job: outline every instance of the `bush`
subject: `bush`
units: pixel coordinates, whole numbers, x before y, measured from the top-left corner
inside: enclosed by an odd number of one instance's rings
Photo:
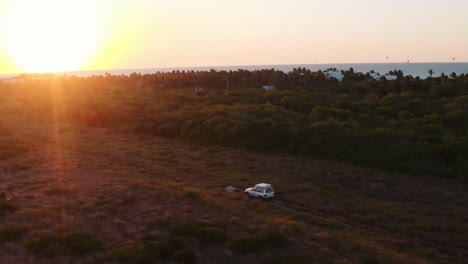
[[[6,198],[6,194],[4,192],[0,192],[0,216],[2,216],[8,213],[12,213],[16,211],[18,209]]]
[[[196,234],[197,239],[202,242],[211,243],[222,243],[226,241],[227,240],[227,236],[225,232],[219,228],[213,227],[205,227],[199,229]]]
[[[201,226],[201,224],[197,222],[186,222],[188,223],[183,223],[175,225],[172,229],[171,227],[171,233],[175,235],[184,236],[194,236],[199,230]]]
[[[288,237],[283,234],[274,231],[270,231],[257,235],[255,235],[238,238],[232,241],[229,246],[232,250],[237,251],[243,253],[255,253],[265,251],[271,249],[278,249],[285,248],[289,245],[289,241]]]
[[[179,240],[175,239],[171,239],[167,240],[166,239],[162,240],[158,237],[154,236],[146,236],[140,239],[140,243],[143,243],[145,248],[147,248],[154,252],[156,252],[159,256],[163,258],[167,258],[173,255],[176,250],[184,246],[184,243]]]
[[[361,263],[364,264],[379,264],[380,262],[376,257],[372,256],[366,256],[361,259]]]
[[[221,228],[212,226],[206,226],[208,224],[195,221],[191,221],[193,222],[188,222],[175,225],[171,229],[171,233],[178,236],[194,237],[201,242],[208,243],[222,243],[227,240],[227,236],[225,232]]]
[[[288,255],[286,256],[277,256],[271,257],[268,259],[268,263],[273,264],[306,264],[311,263],[313,259],[309,256],[297,255]]]
[[[0,243],[14,241],[20,238],[24,233],[28,232],[29,229],[27,227],[21,226],[12,226],[14,227],[9,227],[1,228],[0,231]]]
[[[70,254],[76,256],[83,255],[97,251],[102,250],[104,247],[103,242],[99,240],[92,235],[86,233],[79,232],[73,233],[65,236],[62,240],[64,245],[68,250]]]
[[[150,244],[149,247],[158,253],[161,258],[166,258],[171,257],[178,248],[176,244],[171,241],[167,242],[166,241],[162,241],[160,242],[155,242]]]
[[[187,249],[183,249],[176,252],[171,259],[173,263],[179,263],[188,264],[197,263],[197,259],[196,256],[191,250]]]
[[[186,199],[188,199],[192,201],[197,201],[201,199],[201,195],[200,192],[193,190],[185,190],[183,197]]]
[[[39,238],[31,241],[27,243],[25,247],[30,253],[44,257],[54,257],[60,255],[65,255],[67,254],[66,250],[63,246],[59,237],[56,235],[49,234],[51,235],[46,235]]]
[[[175,252],[180,248],[184,246],[179,240],[172,239],[168,240],[161,240],[157,237],[153,236],[145,236],[138,241],[134,243],[121,246],[116,248],[111,251],[111,254],[115,260],[121,263],[136,263],[141,264],[158,262],[159,258],[168,258],[174,255]]]
[[[44,257],[52,257],[68,255],[80,256],[95,252],[100,251],[104,248],[103,242],[88,233],[77,232],[65,235],[48,234],[27,243],[25,247],[30,253]]]
[[[136,242],[131,244],[123,245],[113,249],[110,254],[117,262],[129,264],[133,263],[138,264],[147,264],[154,263],[158,256],[153,251],[146,247],[145,248],[145,244]]]

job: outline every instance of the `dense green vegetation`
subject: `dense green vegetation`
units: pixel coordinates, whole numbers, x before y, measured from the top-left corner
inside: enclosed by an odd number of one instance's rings
[[[23,113],[27,118],[55,121],[64,119],[79,122],[85,125],[105,127],[121,131],[134,131],[158,136],[177,138],[209,144],[216,144],[263,151],[284,152],[316,158],[337,160],[423,176],[428,175],[452,178],[466,178],[468,174],[468,75],[445,75],[423,79],[403,75],[401,71],[390,72],[398,76],[397,81],[373,80],[368,74],[357,73],[351,70],[344,72],[345,77],[342,82],[327,79],[324,73],[299,68],[287,73],[274,70],[250,71],[242,70],[227,72],[222,71],[157,73],[148,75],[75,77],[24,76],[23,81],[12,83],[0,82],[1,103],[7,110]],[[269,91],[262,90],[262,85],[274,85],[276,89]]]

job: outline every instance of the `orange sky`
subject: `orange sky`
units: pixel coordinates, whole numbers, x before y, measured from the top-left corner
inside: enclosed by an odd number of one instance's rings
[[[103,0],[1,0],[0,5],[0,66],[0,73],[95,69],[237,65],[383,62],[429,62],[468,61],[468,1],[456,0],[437,1],[403,0],[384,1],[310,0],[242,0],[230,1],[208,0],[123,0],[119,1]]]

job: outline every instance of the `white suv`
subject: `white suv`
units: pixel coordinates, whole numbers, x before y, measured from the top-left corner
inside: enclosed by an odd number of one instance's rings
[[[258,184],[257,184],[253,187],[245,189],[245,193],[246,193],[251,196],[261,198],[270,198],[274,196],[274,191],[271,185],[272,184],[260,183]]]

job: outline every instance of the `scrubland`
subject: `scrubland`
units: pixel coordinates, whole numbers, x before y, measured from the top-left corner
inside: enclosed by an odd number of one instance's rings
[[[93,93],[92,89],[73,97],[65,90],[51,87],[50,93],[35,91],[24,93],[3,90],[0,120],[0,263],[329,263],[338,264],[361,263],[464,263],[468,257],[467,245],[468,199],[466,184],[458,177],[439,177],[410,174],[353,164],[346,160],[334,161],[262,148],[251,149],[246,146],[233,146],[170,135],[170,131],[159,127],[158,135],[133,124],[138,114],[157,113],[158,100],[173,99],[182,100],[180,91],[173,96],[159,97],[151,90],[140,89],[135,93],[120,93],[120,88],[103,88]],[[259,182],[269,182],[275,187],[276,198],[266,201],[248,197],[242,192],[226,192],[225,187],[232,184],[242,190]],[[164,105],[165,111],[177,112],[177,101]],[[143,101],[158,97],[146,105],[151,111],[133,103]],[[187,100],[199,95],[189,90]],[[118,99],[119,104],[113,104],[111,98]]]

